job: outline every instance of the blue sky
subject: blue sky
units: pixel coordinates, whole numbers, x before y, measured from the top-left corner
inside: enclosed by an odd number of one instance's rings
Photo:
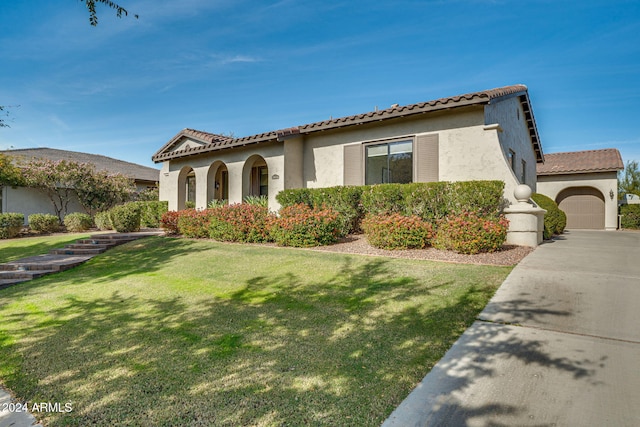
[[[0,128],[0,149],[48,147],[95,153],[152,166],[151,156],[184,127],[243,136],[387,107],[395,103],[408,104],[519,83],[527,85],[545,153],[616,147],[625,160],[640,160],[640,1],[540,1],[536,0],[362,1],[120,0],[116,2],[141,17],[116,19],[114,11],[98,4],[99,25],[91,28],[84,3],[74,0],[14,0],[2,5],[0,20],[0,105],[10,106],[9,128]]]

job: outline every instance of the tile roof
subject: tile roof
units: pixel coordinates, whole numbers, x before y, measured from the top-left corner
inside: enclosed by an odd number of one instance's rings
[[[6,155],[23,159],[27,161],[33,158],[44,159],[55,161],[63,160],[84,163],[91,163],[99,170],[104,170],[113,173],[120,173],[139,181],[143,181],[158,182],[160,170],[157,169],[100,155],[70,151],[48,148],[32,148],[30,149],[16,149],[1,151],[0,152]]]
[[[231,138],[192,129],[185,129],[180,132],[152,156],[153,161],[157,162],[204,153],[221,149],[241,146],[263,142],[281,140],[293,135],[304,134],[338,128],[403,117],[471,105],[487,104],[494,100],[510,96],[519,96],[524,107],[530,135],[539,160],[543,159],[542,151],[528,96],[528,88],[524,85],[520,84],[438,99],[430,101],[402,106],[395,105],[390,108],[340,118],[332,119],[240,138]],[[177,152],[169,150],[184,136],[191,137],[206,144]]]
[[[579,173],[608,172],[622,170],[624,167],[620,153],[617,149],[606,149],[570,152],[545,154],[545,163],[537,163],[537,176],[568,174]]]

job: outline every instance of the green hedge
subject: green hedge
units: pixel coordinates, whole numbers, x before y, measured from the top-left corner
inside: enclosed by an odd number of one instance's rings
[[[500,181],[466,181],[462,182],[445,182],[398,184],[384,184],[368,186],[346,186],[312,189],[291,189],[280,192],[275,198],[284,207],[302,203],[314,208],[328,207],[338,212],[341,217],[343,234],[359,231],[360,223],[365,215],[389,215],[395,213],[409,216],[415,215],[428,222],[434,222],[442,219],[449,215],[456,215],[468,211],[477,213],[481,216],[497,216],[503,208],[503,197],[504,183]]]
[[[76,212],[69,214],[64,217],[64,224],[67,230],[71,232],[80,232],[85,231],[89,229],[94,226],[91,216],[85,213]]]
[[[629,205],[622,205],[620,208],[620,214],[622,215],[621,222],[621,227],[624,229],[640,229],[640,204],[633,204]]]
[[[18,236],[23,227],[24,221],[24,215],[21,213],[5,213],[0,215],[0,239],[5,239],[12,238]]]
[[[139,231],[141,222],[141,214],[139,206],[135,203],[129,203],[122,205],[116,206],[109,210],[109,218],[113,228],[118,232],[132,232]]]
[[[35,214],[29,215],[28,219],[29,227],[34,231],[40,233],[50,233],[58,231],[60,228],[60,224],[58,216],[50,214],[35,213]]]
[[[109,211],[105,211],[103,212],[99,212],[94,215],[94,222],[96,226],[99,230],[112,230],[113,228],[109,215]]]
[[[566,226],[566,214],[561,210],[559,208],[556,202],[543,194],[535,193],[530,197],[539,207],[547,211],[544,217],[544,230],[543,235],[544,239],[549,239],[554,235],[562,234]]]
[[[159,228],[161,219],[163,214],[168,211],[168,201],[138,201],[133,203],[140,209],[140,226],[146,228]]]

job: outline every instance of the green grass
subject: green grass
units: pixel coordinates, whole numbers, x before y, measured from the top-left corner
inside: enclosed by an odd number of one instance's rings
[[[26,401],[72,403],[73,412],[35,414],[51,425],[332,425],[376,426],[386,419],[473,320],[512,268],[463,265],[338,254],[159,237],[140,240],[115,248],[74,269],[0,291],[0,380]]]
[[[72,243],[79,239],[86,238],[90,234],[83,233],[63,234],[55,236],[47,236],[29,237],[0,240],[0,263],[7,262],[27,257],[45,254],[54,249],[64,247],[64,245]]]

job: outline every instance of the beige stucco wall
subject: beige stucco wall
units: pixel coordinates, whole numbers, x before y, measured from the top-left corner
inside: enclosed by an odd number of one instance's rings
[[[25,224],[27,224],[29,215],[37,213],[51,214],[55,215],[56,213],[51,202],[46,195],[36,189],[21,187],[16,187],[4,186],[2,192],[2,213],[12,212],[24,214]],[[67,213],[78,212],[85,212],[77,198],[73,198],[69,203]]]
[[[261,156],[267,164],[269,176],[269,203],[270,209],[277,210],[278,205],[275,199],[276,194],[284,188],[284,171],[283,143],[266,143],[245,148],[215,151],[213,154],[196,156],[164,162],[160,174],[160,200],[168,201],[170,210],[177,210],[183,208],[179,203],[179,185],[183,184],[179,177],[181,171],[185,168],[192,168],[196,177],[196,209],[202,209],[206,208],[210,194],[209,187],[214,185],[213,181],[208,178],[209,170],[216,161],[222,161],[228,169],[229,189],[229,203],[240,203],[249,193],[249,184],[247,166],[250,168],[252,161],[251,156]]]
[[[605,229],[609,230],[613,230],[617,229],[618,221],[618,208],[617,204],[618,184],[616,172],[605,172],[603,173],[593,173],[539,176],[537,190],[538,192],[547,196],[557,202],[556,198],[563,190],[574,187],[591,187],[600,191],[604,197],[605,203]],[[614,197],[610,198],[610,191],[613,191]]]
[[[521,182],[531,187],[534,192],[536,191],[536,160],[535,153],[532,148],[530,136],[523,109],[518,97],[513,97],[490,103],[485,109],[485,124],[499,124],[502,131],[498,135],[501,145],[504,158],[506,159],[510,148],[514,152],[516,156],[514,176],[520,181],[522,171],[522,160],[526,161],[525,176],[525,182]]]

